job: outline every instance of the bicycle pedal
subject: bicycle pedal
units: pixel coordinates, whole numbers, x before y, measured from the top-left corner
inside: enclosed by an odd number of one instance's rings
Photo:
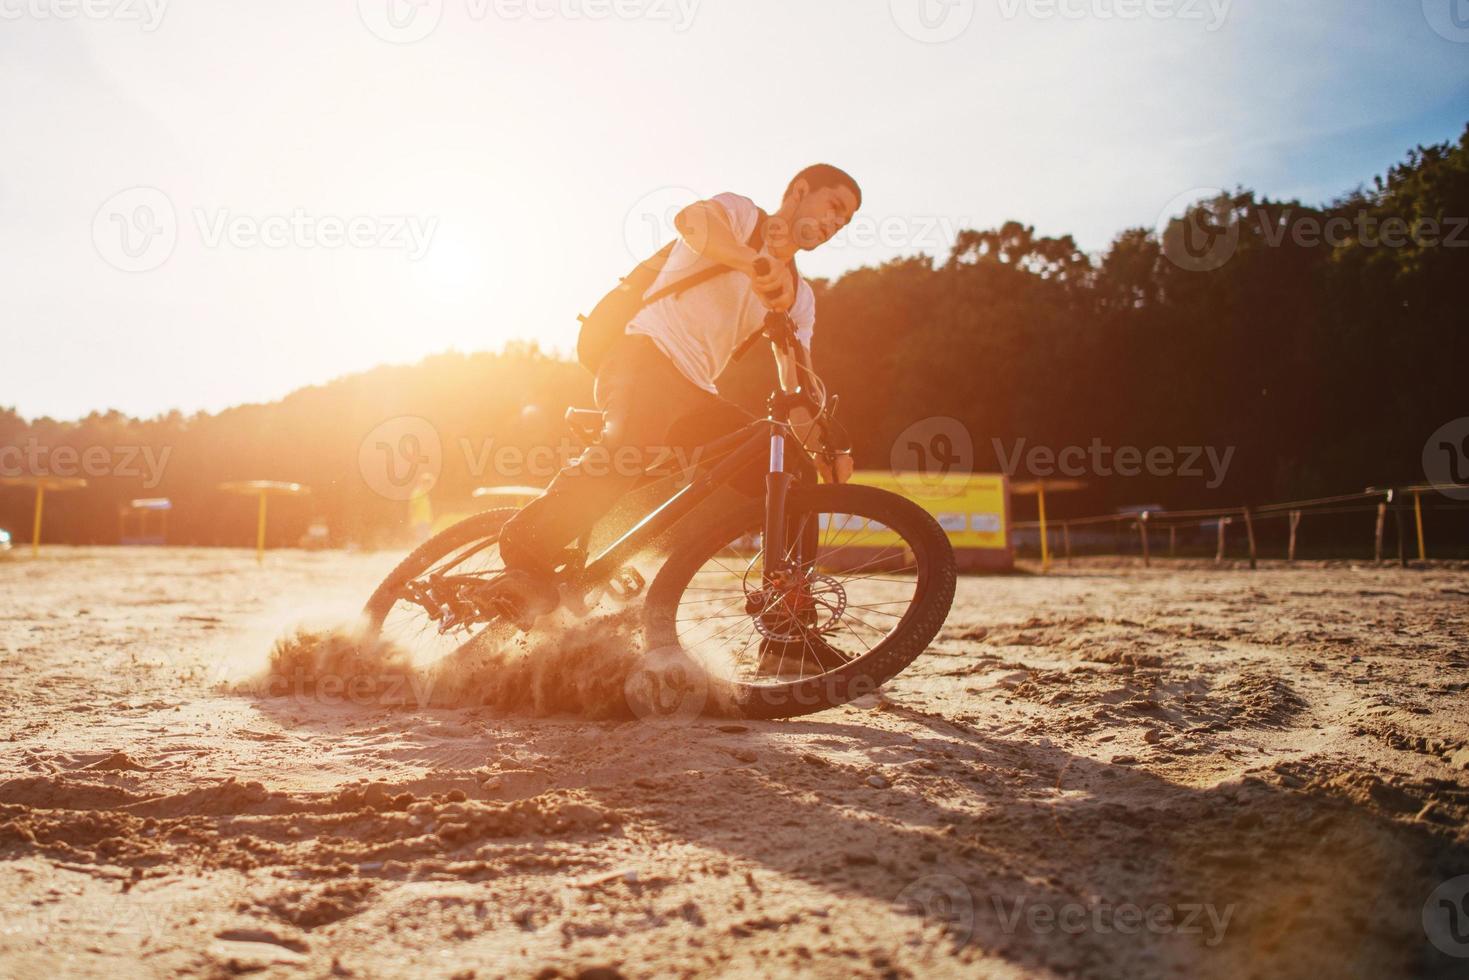
[[[624,566],[618,570],[614,577],[607,584],[608,591],[619,601],[628,602],[641,594],[646,585],[646,580],[636,569],[630,566]]]

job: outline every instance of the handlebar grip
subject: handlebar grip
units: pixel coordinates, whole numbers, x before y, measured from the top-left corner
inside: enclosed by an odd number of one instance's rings
[[[767,257],[762,255],[756,258],[753,264],[753,269],[756,275],[762,277],[769,275],[772,270],[771,260]],[[760,294],[767,298],[769,294]]]

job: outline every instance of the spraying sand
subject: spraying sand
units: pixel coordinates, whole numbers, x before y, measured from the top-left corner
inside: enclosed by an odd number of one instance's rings
[[[504,639],[424,663],[408,650],[363,648],[349,623],[394,556],[272,552],[263,568],[234,551],[77,549],[0,563],[0,701],[5,707],[0,763],[0,975],[192,975],[660,976],[715,972],[834,976],[1462,976],[1448,913],[1469,870],[1468,569],[1337,566],[1246,570],[1092,563],[1050,578],[962,579],[954,612],[934,648],[876,697],[791,723],[646,716],[664,669],[639,653],[635,612],[615,609],[537,640]]]

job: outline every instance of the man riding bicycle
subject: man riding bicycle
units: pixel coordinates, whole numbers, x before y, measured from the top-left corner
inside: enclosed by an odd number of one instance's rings
[[[613,464],[632,450],[645,466],[672,447],[695,449],[746,426],[753,416],[720,396],[714,382],[740,350],[761,335],[768,313],[786,314],[799,342],[786,349],[773,344],[781,389],[795,392],[810,372],[810,346],[815,324],[815,295],[794,264],[795,253],[816,249],[845,227],[861,204],[861,191],[854,179],[838,168],[823,164],[806,168],[789,183],[778,212],[767,216],[748,198],[728,193],[690,205],[675,218],[678,236],[650,288],[634,301],[643,304],[600,359],[596,370],[595,399],[606,420],[601,439],[556,476],[544,493],[503,526],[499,552],[507,570],[496,590],[523,629],[559,604],[555,572],[575,557],[567,549],[644,479],[640,468]],[[853,470],[850,454],[818,454],[815,463],[803,453],[792,453],[791,469],[800,481],[846,482]],[[792,411],[792,431],[804,446],[815,445],[811,414],[799,409]],[[764,493],[763,472],[753,468],[737,488],[753,497]]]

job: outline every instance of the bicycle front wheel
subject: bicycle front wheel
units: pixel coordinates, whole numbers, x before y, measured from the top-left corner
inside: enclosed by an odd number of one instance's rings
[[[747,718],[770,719],[803,715],[838,705],[873,691],[906,667],[933,641],[949,612],[955,591],[955,560],[948,538],[931,515],[905,498],[878,489],[848,484],[794,488],[787,501],[788,541],[776,550],[762,540],[763,502],[756,501],[674,550],[649,589],[645,615],[649,649],[677,647],[735,686],[732,712]],[[797,557],[794,571],[782,559]]]

